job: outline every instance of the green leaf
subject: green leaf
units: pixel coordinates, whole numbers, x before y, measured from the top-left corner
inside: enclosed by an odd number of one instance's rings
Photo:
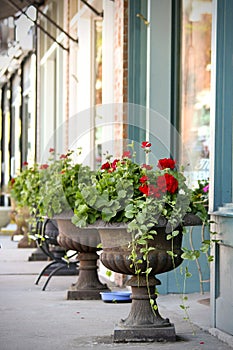
[[[134,216],[134,212],[132,211],[125,211],[125,216],[130,219],[132,219]]]
[[[200,251],[204,253],[207,253],[209,250],[209,245],[203,245],[200,247]]]
[[[152,234],[157,235],[157,231],[155,230],[150,230],[149,232]]]
[[[180,231],[178,230],[176,230],[172,232],[172,236],[175,237],[180,234]]]
[[[185,276],[188,278],[192,277],[192,274],[189,272],[187,272],[186,271]]]
[[[138,264],[142,264],[144,262],[140,259],[139,259],[135,262]]]
[[[150,305],[153,306],[154,306],[155,302],[154,299],[150,299]]]
[[[147,268],[145,272],[146,272],[147,276],[148,275],[151,273],[152,269],[151,267],[149,268]]]
[[[141,214],[143,213],[138,213],[136,217],[137,221],[141,224],[143,224],[145,221],[145,215]]]
[[[144,239],[142,238],[137,240],[137,244],[142,245],[143,245],[143,246],[147,244],[147,241]]]
[[[205,240],[201,243],[210,245],[210,240]]]
[[[106,193],[101,194],[103,195],[98,195],[95,202],[95,206],[98,210],[99,209],[105,206],[110,206],[111,204],[110,200],[109,202],[108,194]]]
[[[125,198],[127,194],[128,193],[124,190],[120,190],[118,193],[118,198]]]
[[[197,250],[194,250],[194,251],[183,248],[183,250],[185,250],[183,254],[181,255],[182,259],[192,260],[193,261],[199,258],[200,254],[201,253]]]
[[[131,212],[135,211],[134,205],[133,204],[129,204],[125,207],[125,211],[133,211]]]
[[[102,219],[107,222],[109,222],[116,214],[116,212],[111,212],[113,211],[106,212],[108,211],[104,210],[102,212]]]
[[[172,257],[175,258],[173,257],[177,257],[177,254],[173,254],[175,253],[171,251],[167,251],[167,254]]]
[[[111,277],[112,273],[112,271],[108,270],[107,269],[106,274],[107,277]]]

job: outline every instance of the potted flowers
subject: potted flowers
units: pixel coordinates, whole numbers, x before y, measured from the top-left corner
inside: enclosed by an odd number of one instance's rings
[[[100,299],[100,292],[108,290],[107,286],[100,282],[97,273],[97,262],[99,257],[97,253],[98,247],[100,240],[98,231],[94,228],[83,231],[83,229],[76,226],[71,222],[75,205],[76,198],[84,202],[79,189],[79,182],[82,181],[88,183],[93,175],[93,171],[87,166],[83,166],[73,161],[74,151],[68,151],[67,154],[61,154],[57,159],[54,153],[54,149],[50,149],[50,155],[48,163],[41,165],[40,184],[41,184],[40,193],[40,200],[38,204],[38,209],[40,216],[46,216],[56,221],[59,233],[57,239],[58,243],[67,250],[75,250],[78,252],[79,268],[79,276],[77,282],[73,284],[68,291],[67,299]]]
[[[94,222],[100,234],[103,251],[100,258],[103,264],[111,270],[133,276],[128,282],[132,289],[132,306],[128,318],[120,323],[114,332],[114,341],[138,341],[142,339],[146,341],[163,338],[175,341],[175,333],[174,326],[167,319],[163,319],[159,314],[156,302],[156,286],[160,283],[154,275],[171,270],[181,264],[183,252],[181,247],[182,243],[182,234],[185,225],[201,224],[201,220],[190,212],[196,208],[192,202],[192,192],[188,187],[181,168],[179,171],[176,162],[169,158],[159,159],[156,170],[147,164],[140,165],[134,161],[136,156],[134,152],[133,144],[130,144],[131,152],[124,153],[122,159],[113,159],[109,157],[88,183],[79,182],[79,188],[81,196],[76,197],[74,212],[73,223],[80,227],[88,227]],[[151,143],[143,142],[142,147],[147,155],[150,151]]]
[[[81,227],[100,219],[106,222],[127,222],[129,230],[133,231],[135,227],[140,230],[140,235],[147,231],[155,224],[161,215],[168,220],[167,225],[167,232],[175,229],[178,224],[182,222],[185,214],[191,210],[190,205],[192,191],[188,187],[182,171],[178,171],[174,160],[165,158],[158,161],[158,168],[154,170],[150,165],[144,164],[140,165],[134,161],[135,155],[133,150],[132,153],[124,152],[122,159],[108,160],[101,167],[91,179],[88,183],[81,181],[79,183],[79,188],[82,198],[76,198],[75,213],[72,222]],[[150,150],[151,143],[143,142],[142,146],[147,154]],[[129,146],[133,148],[133,143]]]
[[[15,203],[16,209],[16,214],[15,218],[17,226],[17,233],[23,233],[24,237],[20,241],[18,245],[19,248],[36,247],[36,245],[34,241],[30,239],[29,233],[29,225],[34,215],[37,206],[39,190],[39,172],[38,165],[29,166],[27,162],[24,162],[22,169],[17,175],[9,181],[8,188],[11,200]]]

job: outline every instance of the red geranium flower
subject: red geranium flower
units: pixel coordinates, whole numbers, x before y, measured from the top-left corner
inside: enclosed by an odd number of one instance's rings
[[[151,184],[148,185],[144,183],[143,185],[139,187],[140,192],[141,192],[147,196],[152,196],[156,198],[160,198],[161,197],[161,193],[160,193],[158,188]]]
[[[123,158],[131,158],[131,152],[129,151],[124,151],[122,157]]]
[[[108,169],[112,166],[111,165],[109,162],[105,162],[107,163],[102,164],[101,169],[103,170]]]
[[[147,148],[151,147],[151,143],[147,141],[145,141],[141,143],[141,147],[143,148]]]
[[[173,175],[169,174],[166,173],[165,176],[166,181],[167,191],[173,194],[177,192],[178,188],[178,181]]]
[[[54,148],[50,148],[49,151],[51,153],[52,153],[56,150]]]
[[[160,193],[158,188],[151,184],[149,186],[149,196],[152,196],[156,198],[160,198],[161,197],[161,193]]]
[[[23,161],[23,166],[27,166],[28,164],[29,163],[25,161],[24,163]]]
[[[167,168],[174,169],[175,167],[176,161],[170,158],[163,158],[165,159],[161,159],[159,160],[157,165],[159,169],[163,170]]]
[[[167,173],[163,175],[162,175],[157,178],[157,185],[159,189],[160,192],[164,193],[167,191],[171,193],[172,194],[176,193],[178,189],[178,182],[176,178],[172,175]]]
[[[139,186],[139,191],[146,195],[147,197],[149,193],[149,189],[148,185],[144,184],[141,186]]]
[[[143,176],[138,180],[142,183],[144,183],[149,179],[148,176],[144,175],[145,176]]]
[[[157,180],[157,185],[160,192],[165,193],[167,189],[166,184],[166,180],[164,175],[162,175],[158,177]]]
[[[147,169],[147,170],[151,170],[153,167],[149,165],[145,164],[141,164],[143,165],[140,167]]]
[[[120,160],[116,159],[112,162],[111,166],[113,170],[116,170],[117,166],[117,164],[119,161]]]
[[[60,159],[66,159],[67,157],[67,155],[63,154],[61,154],[60,157]]]
[[[40,169],[44,170],[42,169],[46,169],[50,166],[47,164],[42,164],[40,167]]]

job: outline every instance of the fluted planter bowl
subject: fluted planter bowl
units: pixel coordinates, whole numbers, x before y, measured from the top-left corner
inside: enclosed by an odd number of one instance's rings
[[[113,224],[109,225],[107,224],[98,230],[101,238],[103,251],[101,254],[101,261],[108,269],[122,274],[135,275],[135,269],[130,259],[131,249],[128,244],[132,242],[132,234],[127,231],[127,225],[121,224]],[[182,260],[181,256],[182,252],[181,248],[182,240],[182,228],[180,227],[176,228],[181,232],[178,236],[174,237],[173,241],[165,239],[167,235],[164,230],[165,224],[165,220],[160,220],[159,224],[156,227],[157,235],[155,235],[153,240],[148,240],[148,246],[155,248],[149,253],[148,258],[149,264],[152,269],[150,274],[153,275],[168,272],[181,264]],[[146,271],[146,261],[139,265],[142,271]],[[137,256],[139,260],[143,260],[143,254],[137,250]],[[166,252],[173,250],[175,257],[173,258]]]
[[[71,220],[74,212],[64,212],[54,217],[57,222],[59,233],[57,240],[59,244],[67,250],[74,250],[78,252],[79,268],[79,276],[77,282],[73,284],[68,291],[66,299],[73,300],[81,299],[90,300],[100,299],[100,292],[109,290],[106,284],[100,282],[97,271],[98,267],[97,263],[99,258],[97,251],[99,250],[98,246],[100,242],[100,237],[97,229],[93,228],[86,228],[84,229],[76,227]]]
[[[86,253],[95,252],[99,249],[97,247],[100,243],[100,237],[97,229],[93,228],[82,229],[77,227],[71,222],[71,218],[63,217],[56,217],[57,222],[59,231],[58,240],[59,244],[66,249],[75,250],[81,253]]]

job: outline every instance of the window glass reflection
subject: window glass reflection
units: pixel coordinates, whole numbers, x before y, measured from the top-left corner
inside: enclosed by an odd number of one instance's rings
[[[209,160],[210,150],[209,146],[210,126],[210,87],[211,65],[211,44],[212,10],[212,0],[183,0],[182,21],[182,68],[181,101],[181,119],[182,149],[182,163],[186,168],[186,174],[191,184],[195,184],[199,179],[209,179]]]

